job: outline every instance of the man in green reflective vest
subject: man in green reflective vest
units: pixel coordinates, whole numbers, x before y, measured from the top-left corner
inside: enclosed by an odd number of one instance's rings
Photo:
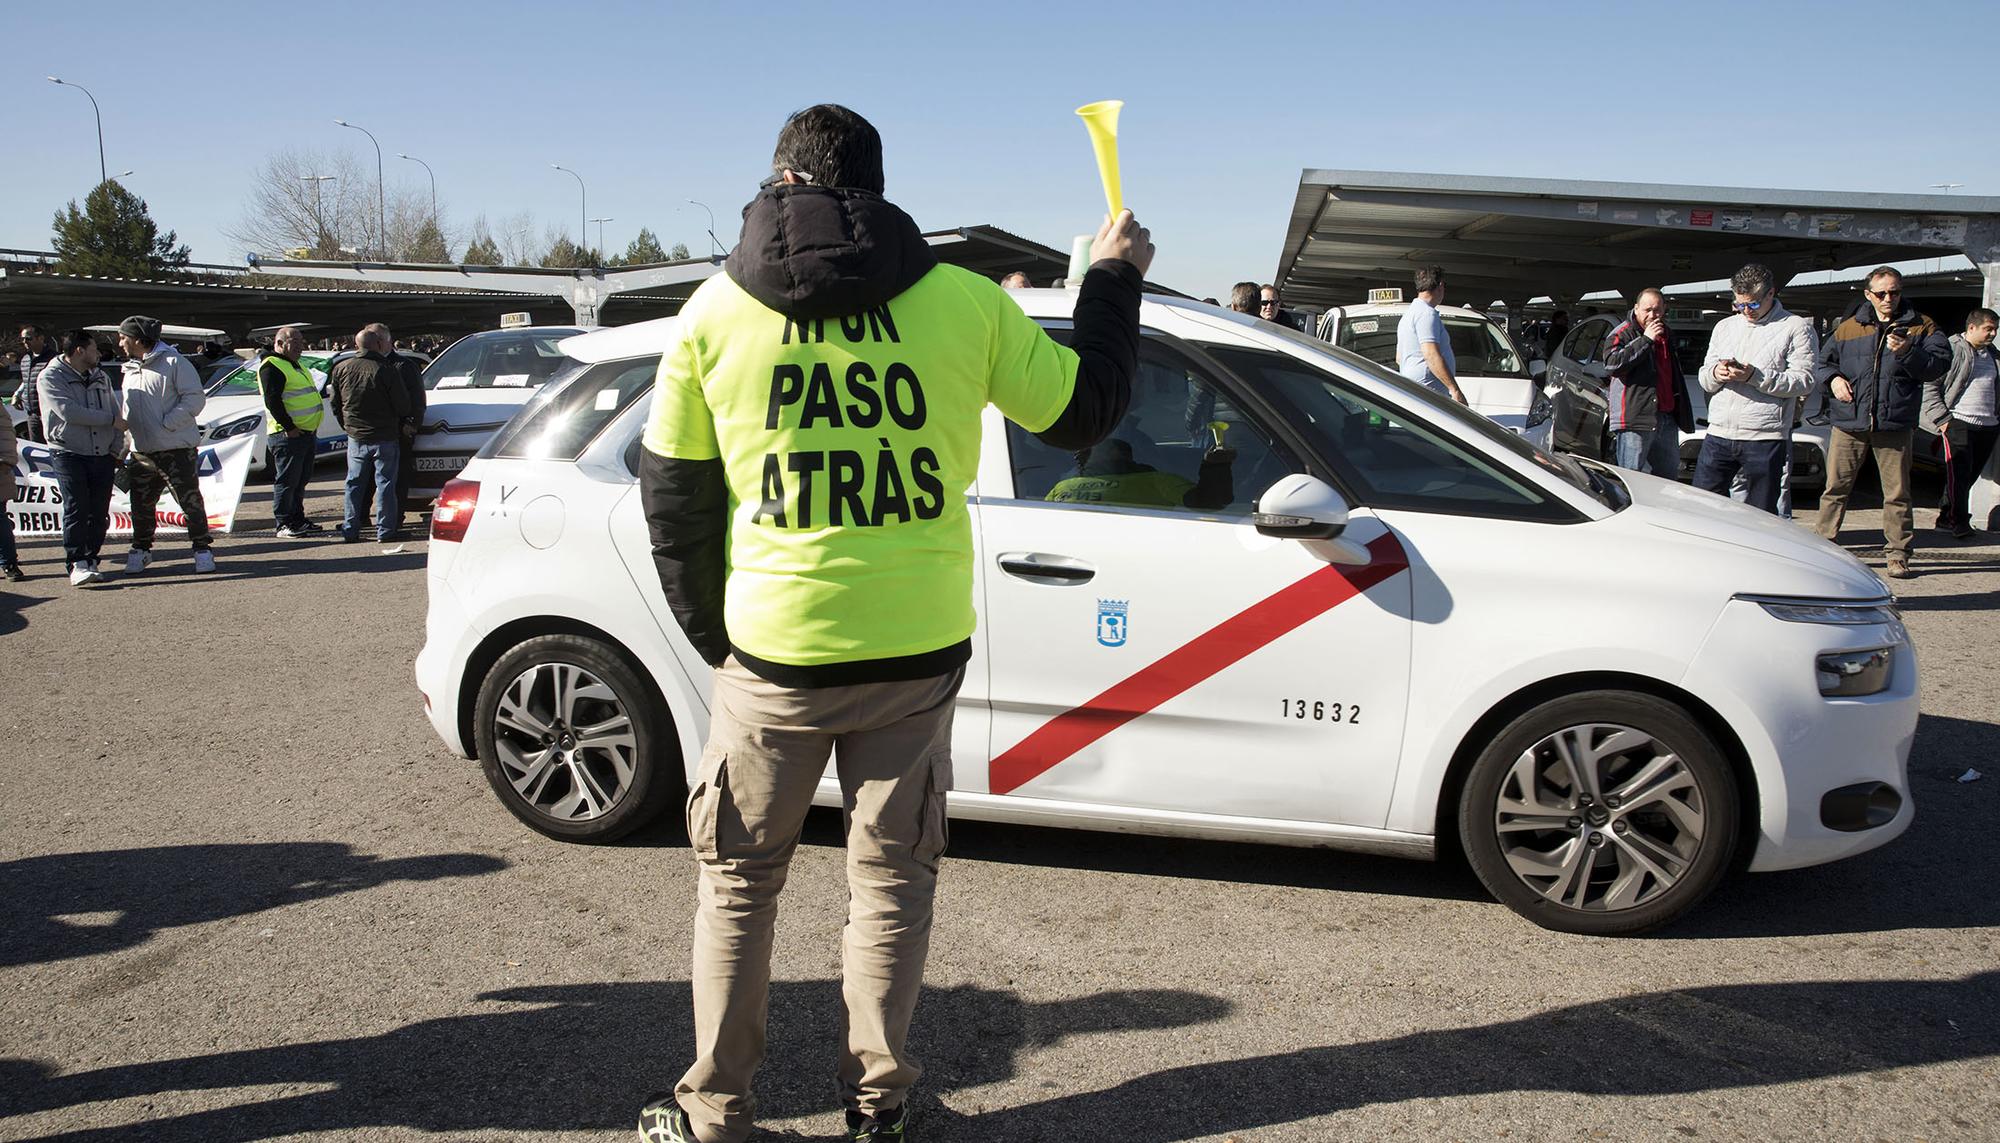
[[[304,497],[317,451],[318,429],[324,414],[321,397],[309,371],[299,362],[304,340],[297,327],[285,327],[275,334],[272,353],[264,359],[258,370],[258,384],[267,413],[269,437],[267,453],[274,472],[273,487],[274,519],[279,537],[303,537],[325,530],[304,516]]]

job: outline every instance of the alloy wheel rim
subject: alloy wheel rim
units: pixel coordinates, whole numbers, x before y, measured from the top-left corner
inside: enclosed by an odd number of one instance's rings
[[[1518,756],[1501,783],[1494,813],[1500,849],[1514,876],[1545,899],[1570,910],[1610,913],[1646,905],[1672,889],[1692,869],[1708,830],[1706,797],[1688,765],[1671,747],[1647,732],[1616,724],[1594,723],[1566,727],[1537,741]]]
[[[503,690],[495,715],[494,738],[496,760],[512,788],[534,812],[563,823],[585,822],[604,816],[622,802],[633,782],[637,758],[636,736],[628,711],[610,686],[586,668],[567,663],[540,663],[523,670]]]

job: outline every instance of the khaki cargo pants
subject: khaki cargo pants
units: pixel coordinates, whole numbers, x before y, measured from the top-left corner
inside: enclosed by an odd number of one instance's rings
[[[1828,483],[1822,494],[1820,510],[1814,526],[1819,535],[1837,543],[1851,491],[1872,453],[1878,470],[1883,496],[1881,519],[1885,548],[1890,558],[1907,561],[1912,553],[1913,523],[1911,484],[1913,437],[1911,430],[1849,432],[1835,427],[1831,435],[1828,460]]]
[[[815,788],[832,754],[842,789],[850,913],[843,935],[844,1037],[837,1074],[844,1103],[866,1114],[892,1110],[903,1102],[921,1071],[904,1047],[927,959],[937,866],[946,844],[944,793],[951,785],[950,739],[953,709],[964,671],[922,680],[808,689],[781,687],[750,673],[732,655],[715,673],[709,739],[686,811],[699,873],[692,983],[697,1059],[674,1089],[703,1143],[736,1143],[749,1135],[753,1117],[751,1078],[763,1055],[776,903]]]

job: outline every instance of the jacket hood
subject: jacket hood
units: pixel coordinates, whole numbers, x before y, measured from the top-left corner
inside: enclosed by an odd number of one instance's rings
[[[760,303],[787,316],[806,318],[841,317],[887,302],[917,282],[936,265],[936,259],[911,217],[878,194],[862,190],[779,184],[762,191],[744,208],[742,238],[723,266],[730,278]]]

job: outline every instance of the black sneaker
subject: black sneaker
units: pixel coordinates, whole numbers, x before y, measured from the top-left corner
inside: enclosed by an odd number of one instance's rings
[[[0,567],[0,574],[3,574],[8,581],[17,582],[23,581],[27,578],[23,570],[17,564],[7,564]]]
[[[323,526],[315,522],[307,521],[302,524],[295,526],[294,530],[302,534],[317,534],[324,533],[326,530]]]
[[[848,1139],[857,1143],[909,1143],[914,1137],[908,1128],[908,1104],[869,1117],[851,1108],[846,1111]]]
[[[689,1118],[671,1094],[659,1094],[649,1099],[638,1115],[638,1132],[641,1143],[698,1143]]]

